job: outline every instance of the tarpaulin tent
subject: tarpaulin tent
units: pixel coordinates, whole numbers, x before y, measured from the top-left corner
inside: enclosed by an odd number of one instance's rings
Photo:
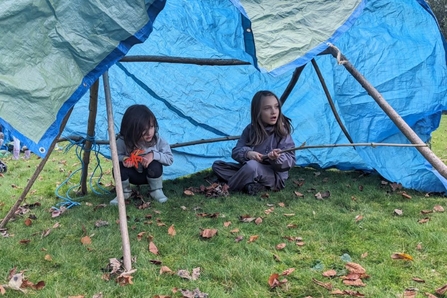
[[[291,1],[216,0],[204,1],[185,0],[157,1],[100,1],[88,0],[55,4],[45,1],[8,1],[1,3],[0,20],[2,46],[0,50],[0,122],[35,153],[45,157],[66,113],[75,106],[63,135],[108,140],[104,93],[100,87],[99,107],[94,136],[86,136],[86,123],[89,101],[89,88],[108,69],[116,132],[126,107],[135,103],[145,103],[153,110],[159,121],[161,134],[172,144],[237,135],[249,121],[249,102],[255,91],[269,89],[280,95],[287,89],[296,69],[301,67],[301,76],[284,103],[283,112],[293,120],[295,143],[309,145],[359,143],[411,143],[355,79],[330,55],[320,55],[333,43],[380,93],[425,143],[429,141],[431,132],[438,127],[442,111],[447,109],[447,90],[446,46],[430,8],[423,0],[399,1],[395,0]],[[297,165],[327,168],[376,170],[388,180],[402,183],[405,187],[426,191],[446,191],[445,181],[414,147],[380,147],[360,146],[301,150],[297,152]],[[174,148],[175,163],[165,169],[164,178],[174,178],[208,168],[215,159],[228,159],[235,141],[223,141]],[[203,65],[191,63],[151,62],[129,62],[119,61],[125,56],[146,55],[158,57],[235,60],[247,63],[237,65]],[[341,121],[349,135],[349,139],[336,120],[316,71],[310,63],[313,58],[318,66]],[[102,146],[103,154],[110,157],[109,146]]]

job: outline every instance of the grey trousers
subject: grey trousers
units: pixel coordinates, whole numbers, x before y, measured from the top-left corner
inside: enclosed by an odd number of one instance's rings
[[[227,181],[228,185],[232,191],[240,191],[244,189],[244,186],[250,183],[259,183],[265,186],[265,187],[277,190],[281,189],[285,187],[285,183],[279,174],[274,171],[270,165],[260,163],[254,160],[250,160],[243,164],[237,163],[226,162],[218,160],[213,163],[212,169],[217,176],[221,179]]]

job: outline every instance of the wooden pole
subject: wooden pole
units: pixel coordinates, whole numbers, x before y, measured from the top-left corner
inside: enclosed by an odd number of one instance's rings
[[[329,43],[329,49],[332,55],[337,59],[338,63],[343,65],[362,86],[396,125],[412,144],[425,144],[411,128],[401,117],[386,101],[378,91],[368,82],[364,76],[360,74],[357,70],[336,47]],[[430,150],[428,146],[417,146],[416,148],[424,157],[443,177],[447,179],[447,166]]]
[[[116,188],[116,192],[118,199],[119,218],[119,222],[122,240],[123,254],[124,267],[127,273],[131,270],[131,261],[130,244],[127,225],[127,221],[126,210],[123,191],[119,164],[117,148],[115,136],[114,125],[114,121],[111,98],[110,87],[109,83],[108,72],[106,71],[103,75],[104,89],[106,102],[106,106],[108,122],[108,129],[110,144],[110,148],[113,166],[113,170],[115,181]]]
[[[99,87],[99,82],[97,79],[94,84],[91,86],[90,91],[89,114],[87,132],[87,138],[84,145],[83,161],[81,173],[81,191],[82,195],[86,195],[88,190],[87,189],[87,184],[88,168],[90,160],[90,156],[92,145],[91,137],[94,137],[95,133],[95,128],[97,112],[98,95]]]
[[[43,169],[53,150],[58,141],[59,137],[63,131],[70,116],[73,108],[71,108],[65,116],[63,120],[59,129],[59,133],[58,134],[51,144],[46,155],[41,161],[37,167],[35,171],[25,187],[20,197],[19,198],[7,214],[0,224],[0,228],[4,228],[8,222],[13,216],[22,203],[24,202],[29,191],[38,177],[40,173]]]

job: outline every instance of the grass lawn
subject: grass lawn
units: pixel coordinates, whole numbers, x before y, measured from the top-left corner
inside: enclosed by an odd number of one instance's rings
[[[77,190],[80,164],[73,148],[67,152],[55,150],[26,198],[26,204],[0,233],[0,292],[5,297],[285,297],[345,297],[443,297],[447,283],[447,230],[446,197],[439,194],[428,194],[406,189],[394,189],[379,176],[356,171],[316,170],[308,168],[293,168],[285,191],[265,193],[252,197],[237,193],[211,198],[199,193],[186,197],[184,189],[191,187],[209,186],[210,172],[206,171],[171,181],[165,181],[165,193],[169,199],[165,204],[153,202],[145,206],[139,198],[131,200],[127,206],[127,220],[134,273],[129,277],[117,278],[122,271],[119,260],[122,256],[122,242],[119,228],[117,207],[105,205],[116,195],[101,190],[112,190],[111,161],[100,159],[103,170],[102,185],[83,197],[77,197],[72,190],[67,194],[79,204],[57,215],[52,208],[63,201],[55,193],[65,196],[68,189]],[[9,170],[0,177],[0,218],[4,217],[19,197],[40,160],[33,154],[29,160],[5,158]],[[433,135],[431,146],[436,155],[447,163],[447,116],[443,116],[440,128]],[[9,277],[14,273],[24,273],[24,278],[35,285],[25,289],[26,294],[14,288],[15,283]],[[148,201],[145,187],[140,190],[144,201]],[[90,172],[97,165],[91,161]],[[323,199],[315,199],[318,192]],[[67,184],[62,183],[71,176]]]

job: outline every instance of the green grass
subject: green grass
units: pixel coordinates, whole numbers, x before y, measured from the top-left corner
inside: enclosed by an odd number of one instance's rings
[[[228,197],[208,198],[200,194],[189,197],[183,195],[183,189],[190,187],[208,186],[210,172],[206,171],[172,181],[164,181],[165,193],[170,199],[164,204],[153,202],[151,208],[139,209],[135,206],[136,200],[127,205],[128,227],[134,270],[132,285],[120,286],[114,280],[106,281],[101,278],[110,258],[122,258],[122,253],[117,206],[97,207],[112,200],[115,194],[95,194],[91,190],[87,196],[75,199],[82,204],[69,209],[59,217],[52,218],[50,208],[61,202],[54,190],[81,165],[72,149],[68,153],[58,150],[53,152],[45,167],[26,198],[28,205],[37,202],[42,204],[8,222],[6,233],[10,236],[0,238],[0,284],[8,284],[8,272],[13,268],[24,272],[28,280],[34,283],[43,280],[47,286],[40,290],[28,290],[28,295],[7,288],[4,297],[67,297],[81,295],[88,297],[101,293],[106,297],[155,297],[159,295],[182,296],[179,292],[173,293],[173,289],[198,289],[212,297],[333,297],[327,289],[316,284],[313,279],[332,284],[334,288],[358,291],[368,297],[402,297],[406,288],[418,288],[418,297],[423,297],[425,292],[435,294],[435,290],[447,283],[446,249],[447,237],[446,213],[421,214],[421,210],[432,210],[435,205],[447,206],[445,197],[408,190],[392,192],[389,185],[384,185],[380,176],[353,171],[341,172],[334,170],[318,171],[307,168],[293,169],[285,191],[269,193],[269,197],[250,197],[236,192]],[[0,218],[4,217],[19,197],[40,160],[35,155],[29,160],[12,160],[6,157],[9,171],[0,178]],[[346,258],[362,266],[370,277],[364,280],[366,287],[352,287],[344,285],[340,277],[328,278],[321,273],[334,268],[339,276],[346,274]],[[447,119],[444,115],[441,127],[433,134],[432,149],[445,162]],[[201,267],[201,276],[196,280],[185,280],[176,275],[160,274],[160,265],[153,264],[150,260],[158,260],[175,272]],[[289,268],[296,269],[290,275],[278,278],[288,280],[285,284],[271,289],[267,281],[273,273],[280,273]],[[111,162],[102,159],[104,188],[111,189]],[[218,229],[218,234],[211,239],[201,239],[201,229]],[[240,217],[246,215],[263,218],[259,225],[240,221]],[[413,261],[391,259],[393,253],[405,253],[413,256]],[[148,251],[149,235],[159,251],[159,256]],[[315,200],[314,193],[329,191],[331,196],[323,200]],[[63,186],[60,193],[79,182],[79,176],[75,174],[67,186]],[[299,246],[287,238],[301,237],[305,245]],[[82,245],[81,238],[88,234],[92,241],[90,245]],[[107,221],[109,225],[97,228],[94,223],[99,220]],[[304,185],[299,187],[292,181],[304,178]],[[176,236],[168,235],[168,228],[173,224]],[[33,219],[30,226],[25,226],[25,221],[30,215]],[[394,215],[395,208],[404,211],[402,216]],[[283,250],[275,249],[279,243],[287,243]],[[252,243],[247,240],[256,234],[259,238]],[[417,283],[412,277],[422,278],[426,283]],[[401,191],[406,191],[412,199],[402,197]],[[417,223],[425,217],[431,218],[427,223]],[[213,217],[204,217],[197,214],[219,214]],[[305,197],[296,197],[295,190],[303,193]],[[145,232],[142,241],[137,240],[140,232]],[[30,240],[28,244],[19,244],[22,239]],[[52,229],[48,236],[41,235],[48,229]],[[243,241],[235,242],[237,236],[243,236]],[[231,221],[231,225],[225,228],[224,223]],[[273,212],[267,214],[266,210],[271,208]],[[47,254],[52,260],[45,260]]]

